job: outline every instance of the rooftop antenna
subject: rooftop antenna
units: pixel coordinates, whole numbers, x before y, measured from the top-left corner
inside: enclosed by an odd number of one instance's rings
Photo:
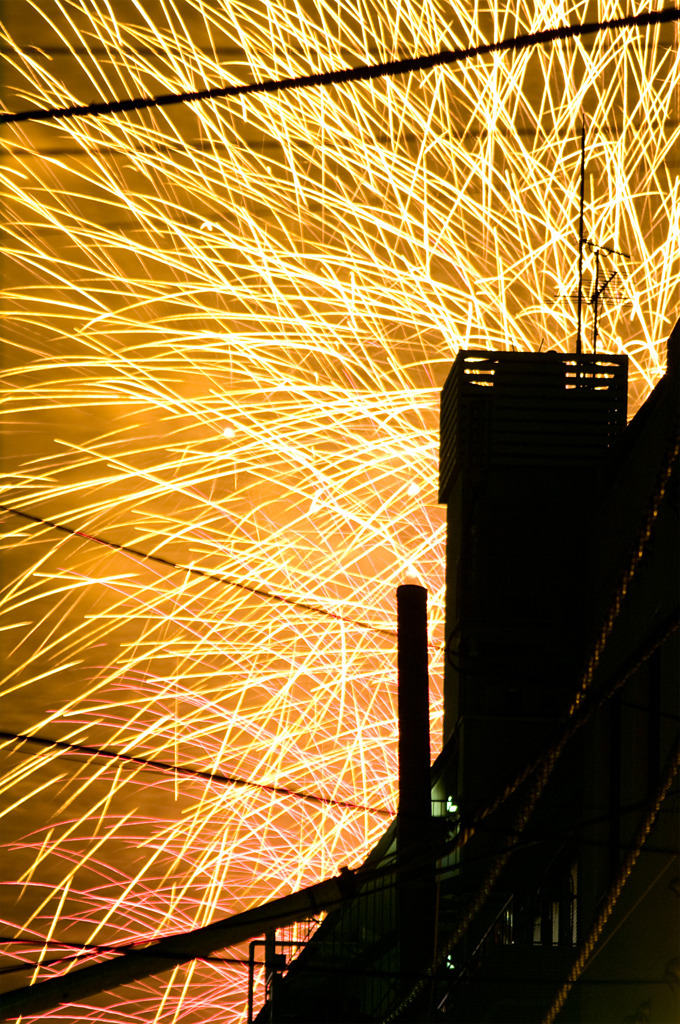
[[[629,259],[631,255],[592,241],[584,237],[585,166],[586,162],[586,123],[584,118],[582,122],[581,135],[579,207],[578,252],[577,324],[575,352],[580,356],[583,352],[583,332],[584,302],[591,306],[593,314],[592,345],[594,354],[597,350],[599,317],[601,308],[604,302],[604,293],[618,272],[614,270],[600,281],[602,253],[606,257],[614,255]],[[588,246],[595,253],[595,269],[591,296],[586,300],[583,293],[583,280],[584,246]],[[569,295],[561,295],[562,299],[573,299],[573,293]],[[626,300],[616,299],[620,303],[627,304]]]
[[[593,326],[592,339],[593,353],[597,351],[598,328],[598,312],[600,299],[617,273],[615,269],[600,283],[600,252],[608,256],[617,255],[628,259],[631,255],[590,241],[584,243],[595,251],[595,273],[593,283],[593,288],[589,303],[593,308]],[[579,286],[579,308],[580,310],[581,292]]]

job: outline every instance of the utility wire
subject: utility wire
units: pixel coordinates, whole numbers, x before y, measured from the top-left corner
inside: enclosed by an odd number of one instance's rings
[[[661,806],[680,767],[680,747],[677,738],[663,776],[644,817],[640,822],[633,841],[633,849],[628,853],[608,891],[604,903],[569,972],[567,979],[561,987],[550,1008],[543,1020],[543,1024],[552,1024],[564,1005],[571,989],[587,966],[604,928],[609,919],[657,818]]]
[[[458,832],[453,838],[444,840],[436,846],[433,856],[437,859],[449,858],[468,844],[477,833],[492,834],[487,819],[509,800],[524,783],[539,770],[544,763],[559,755],[564,748],[597,710],[604,706],[648,660],[680,627],[678,620],[673,620],[628,667],[597,694],[591,693],[572,716],[566,720],[553,743],[525,766],[513,779],[503,791],[490,801],[460,819]],[[360,879],[368,878],[368,870],[373,881],[397,870],[397,852],[382,858],[380,866],[375,868],[358,868]],[[505,829],[495,834],[500,845],[514,843],[513,850],[519,850],[545,840],[546,835],[534,834],[522,844],[514,832]],[[412,854],[408,861],[412,867],[422,869],[432,862],[430,853]],[[599,821],[609,820],[613,815],[606,815],[578,822],[577,832]],[[466,862],[471,863],[488,859],[490,855],[486,854],[480,858],[476,856],[468,857]],[[635,804],[619,808],[619,816],[641,805]],[[441,874],[451,870],[450,866],[445,866],[434,873]],[[569,839],[573,830],[558,834]]]
[[[421,57],[295,78],[155,97],[134,99],[69,108],[27,111],[0,115],[0,124],[27,120],[55,120],[61,118],[112,113],[258,92],[274,92],[306,87],[338,84],[418,71],[496,52],[520,50],[532,46],[604,31],[647,26],[680,20],[680,10],[673,8],[602,22],[589,23],[515,37],[497,43],[455,51],[446,51]],[[395,633],[351,620],[325,610],[191,567],[178,565],[164,558],[98,538],[6,506],[0,506],[3,510],[75,536],[79,536],[143,559],[152,560],[176,570],[186,571],[272,599],[389,635]],[[357,805],[211,773],[181,768],[100,749],[15,734],[0,733],[5,738],[43,743],[73,752],[122,759],[147,766],[239,785],[248,785],[319,802],[370,810]],[[678,757],[676,748],[672,764],[650,813],[641,827],[638,850],[625,863],[604,915],[605,921],[629,874],[677,769]],[[560,1004],[558,998],[546,1020],[553,1020]],[[582,955],[584,961],[594,942],[592,935]],[[571,985],[582,968],[582,961],[570,977]]]
[[[339,878],[313,886],[294,895],[301,897],[309,897],[310,905],[305,910],[305,915],[309,915],[310,906],[313,912],[317,912],[324,907],[313,894],[336,881],[341,887],[340,903],[344,903],[356,895],[360,895],[362,890],[367,883],[383,881],[383,889],[392,888],[396,883],[396,874],[402,877],[414,874],[419,874],[423,863],[422,855],[417,854],[408,858],[407,862],[401,865],[384,863],[375,868],[363,866],[353,872],[345,868],[341,869]],[[166,952],[163,948],[164,939],[148,948],[148,954],[156,957],[157,961],[153,968],[145,972],[145,976],[160,972],[165,969],[164,957],[177,962],[176,942],[190,941],[212,931],[213,927],[221,927],[219,922],[212,926],[169,937],[169,943],[173,948]],[[5,998],[9,1000],[37,999],[41,1009],[48,1008],[64,1001],[65,996],[52,996],[52,991],[59,979],[50,979],[31,988],[15,992]],[[598,701],[583,701],[574,716],[582,725],[595,707],[601,705],[619,686],[615,683],[606,696],[600,697]],[[447,843],[436,848],[434,852],[435,858],[450,852],[453,847],[460,848],[474,835],[475,828],[465,829],[453,843]],[[655,818],[662,803],[670,788],[673,779],[674,771],[666,778],[655,802],[653,814]],[[205,960],[212,959],[210,952],[193,951],[189,953],[182,951],[180,958],[184,963],[187,959]],[[629,873],[641,847],[640,837],[636,836],[635,844],[626,861]],[[133,944],[127,947],[110,947],[111,952],[134,955],[136,951]],[[518,848],[519,830],[506,836],[506,843],[514,848]],[[110,984],[98,982],[92,991],[100,991],[121,982],[116,978]],[[648,816],[645,820],[644,842],[651,827],[652,819]],[[0,1016],[0,1020],[19,1015],[11,1010],[7,1015]],[[43,1006],[41,992],[51,992]],[[280,924],[280,920],[274,915],[268,921]],[[266,904],[257,910],[265,912],[271,904]],[[647,659],[644,655],[636,664],[636,668]],[[222,947],[233,944],[226,939],[220,946]],[[647,655],[657,648],[658,643],[654,643]],[[405,1002],[410,1003],[415,993],[411,993]],[[475,820],[483,819],[485,815],[483,811]],[[553,757],[559,756],[558,750],[552,751]],[[261,923],[259,931],[266,930],[265,925]],[[493,804],[491,810],[497,809],[498,803]],[[69,976],[78,982],[78,975]],[[677,763],[677,745],[674,759]],[[394,1019],[395,1014],[390,1014],[389,1020]],[[427,977],[431,976],[431,971],[427,971]],[[440,871],[450,870],[448,866]],[[101,951],[105,952],[105,947],[101,947]],[[666,636],[674,631],[672,628]],[[399,1010],[404,1009],[401,1003]],[[624,677],[629,678],[630,672]],[[3,941],[13,941],[11,938]],[[217,947],[211,946],[211,951]]]
[[[350,618],[312,604],[267,591],[259,587],[231,579],[225,576],[195,567],[176,563],[159,555],[150,553],[69,527],[10,506],[0,505],[0,510],[23,518],[32,522],[52,528],[71,536],[79,537],[146,561],[151,561],[176,571],[180,571],[211,580],[218,583],[248,592],[260,597],[345,623],[361,629],[385,636],[396,637],[397,631]]]
[[[167,94],[60,108],[36,109],[0,114],[0,123],[11,123],[29,120],[53,120],[84,116],[97,116],[213,99],[243,96],[254,93],[272,93],[312,87],[337,85],[350,82],[370,80],[421,71],[499,52],[518,51],[534,46],[606,31],[618,31],[629,28],[642,28],[680,19],[680,8],[667,9],[601,21],[566,26],[512,37],[498,42],[456,50],[446,50],[431,54],[328,72],[246,84],[217,87],[197,91]]]
[[[529,762],[491,802],[477,810],[463,826],[456,838],[444,844],[441,850],[442,857],[466,845],[484,821],[509,799],[528,779],[548,763],[554,764],[569,740],[580,730],[594,711],[608,701],[624,684],[679,627],[675,618],[634,661],[628,668],[600,693],[587,695],[590,699],[582,699],[588,688],[581,683],[577,690],[581,699],[573,702],[563,728],[550,748]],[[101,748],[75,744],[30,735],[0,732],[0,739],[18,742],[30,742],[59,749],[66,752],[122,760],[148,768],[225,784],[249,786],[300,799],[393,817],[390,811],[319,796],[233,777],[172,765],[156,760],[149,760]],[[629,565],[623,577],[629,586],[651,535],[651,525],[657,515],[678,455],[678,442],[675,441],[659,478],[654,495]],[[621,595],[618,587],[613,604],[617,614],[608,613],[604,632],[608,637],[621,606]],[[589,662],[585,675],[591,682],[595,665],[602,654],[606,641],[601,635],[596,642],[597,660]],[[387,863],[374,872],[374,878],[393,869]],[[67,532],[77,534],[71,529],[48,523]],[[25,513],[17,512],[32,519],[37,519]]]
[[[62,741],[39,736],[0,731],[0,740],[21,743],[26,742],[58,750],[67,754],[94,756],[127,762],[145,768],[191,778],[197,778],[220,784],[258,788],[275,794],[353,810],[360,810],[394,819],[394,812],[388,810],[277,786],[259,783],[251,780],[175,765],[155,759],[137,757],[105,748]],[[586,706],[582,704],[579,714],[572,716],[566,730],[568,740],[583,727],[595,710],[604,705],[624,684],[678,628],[678,621],[673,621],[615,681]],[[551,753],[543,751],[519,773],[505,790],[471,816],[469,829],[464,829],[456,839],[447,841],[440,850],[442,856],[462,848],[487,818],[504,803]],[[581,827],[592,822],[581,822]]]
[[[22,743],[26,742],[58,750],[65,753],[116,760],[178,776],[200,779],[221,784],[260,789],[274,794],[352,810],[359,810],[391,818],[395,815],[388,810],[381,808],[373,808],[349,801],[344,801],[327,796],[322,796],[275,785],[259,783],[255,781],[197,769],[173,765],[162,761],[138,757],[105,748],[78,744],[32,735],[0,731],[0,740]]]

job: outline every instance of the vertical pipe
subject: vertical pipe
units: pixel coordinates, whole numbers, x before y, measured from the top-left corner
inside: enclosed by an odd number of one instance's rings
[[[427,592],[423,587],[407,584],[397,588],[398,651],[399,785],[399,808],[397,828],[397,918],[398,922],[401,994],[406,994],[433,958],[435,897],[434,864],[432,857],[428,655],[427,638]],[[401,1020],[418,1020],[422,1008],[416,1002]]]
[[[254,996],[254,981],[255,959],[255,948],[257,944],[257,939],[249,944],[248,973],[248,1001],[247,1024],[253,1024]]]
[[[582,349],[582,294],[583,272],[583,247],[584,243],[583,232],[584,206],[585,176],[585,120],[582,124],[581,139],[580,191],[579,220],[578,279],[577,310],[577,324],[576,353],[581,355]]]
[[[270,1024],[275,1024],[277,1007],[277,994],[276,990],[277,986],[276,955],[276,930],[270,930],[265,933],[265,939],[264,943],[265,953],[265,971],[268,1008],[268,1017]]]
[[[595,249],[595,284],[593,292],[594,317],[593,322],[593,353],[596,353],[597,348],[598,328],[598,306],[600,294],[599,281],[599,249]]]
[[[398,650],[399,783],[399,844],[402,849],[419,842],[422,837],[421,828],[429,823],[431,813],[428,652],[427,641],[427,591],[422,586],[407,584],[397,588]]]

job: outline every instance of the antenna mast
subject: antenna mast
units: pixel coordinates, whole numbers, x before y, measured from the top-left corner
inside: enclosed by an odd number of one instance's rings
[[[584,243],[595,251],[595,271],[592,294],[589,302],[593,309],[593,332],[592,341],[593,353],[596,353],[598,334],[598,312],[600,300],[608,286],[617,274],[616,270],[612,271],[600,284],[600,252],[607,256],[616,255],[629,259],[631,255],[590,241]]]
[[[586,127],[585,116],[582,121],[581,137],[579,206],[578,255],[577,323],[575,352],[579,356],[583,354],[583,332],[584,302],[591,306],[593,313],[592,348],[596,354],[599,334],[599,320],[601,307],[605,301],[605,292],[617,273],[616,269],[608,273],[601,265],[603,258],[617,256],[629,259],[631,255],[594,242],[584,236],[585,171],[586,157]],[[583,288],[584,245],[594,253],[595,263],[592,292],[588,299],[584,299]],[[558,297],[573,301],[573,292]]]

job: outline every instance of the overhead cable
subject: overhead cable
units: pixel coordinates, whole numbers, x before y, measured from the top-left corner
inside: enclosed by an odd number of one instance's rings
[[[638,28],[674,21],[680,19],[680,8],[667,8],[660,11],[645,12],[630,16],[566,26],[515,36],[494,43],[454,50],[445,50],[435,53],[332,71],[245,84],[224,86],[188,92],[165,94],[154,97],[141,97],[60,108],[40,108],[0,114],[0,123],[12,123],[30,120],[53,120],[86,116],[98,116],[207,100],[236,97],[259,93],[273,93],[305,88],[336,85],[412,73],[501,52],[518,51],[535,46],[602,32]]]
[[[319,606],[271,592],[260,587],[235,580],[220,574],[201,569],[195,566],[176,563],[169,559],[100,537],[32,514],[10,506],[0,505],[0,510],[59,531],[71,536],[78,537],[127,554],[139,559],[156,563],[176,571],[180,571],[247,592],[262,598],[287,605],[316,615],[331,618],[363,630],[391,637],[396,637],[396,631],[344,616]]]
[[[492,801],[474,813],[455,838],[443,844],[440,852],[443,857],[467,845],[481,823],[503,805],[533,775],[548,764],[554,767],[565,746],[587,721],[596,708],[600,707],[631,678],[649,658],[679,627],[675,618],[613,683],[585,703],[582,698],[573,703],[563,727],[549,749],[530,761]],[[172,765],[156,760],[144,759],[102,748],[69,743],[30,735],[0,732],[0,739],[35,743],[56,748],[69,753],[118,759],[148,768],[225,784],[251,786],[286,796],[393,817],[391,811],[362,805],[229,776]],[[622,577],[628,589],[651,535],[651,530],[678,456],[678,444],[676,440],[660,474],[649,509],[629,563]],[[585,678],[591,683],[595,667],[604,649],[601,635],[596,644],[597,655],[591,658],[576,693],[585,694],[590,687],[584,686]],[[605,619],[608,635],[621,609],[621,583],[616,590],[612,607]],[[386,865],[376,871],[376,877],[393,869]],[[48,522],[73,534],[77,532]]]
[[[105,961],[4,993],[0,1008],[0,1021],[44,1013],[60,1005],[76,1003],[90,996],[162,973],[173,967],[211,956],[218,950],[244,942],[269,931],[338,907],[356,892],[355,873],[343,868],[340,875],[205,926],[161,938],[141,948],[132,949]]]
[[[635,834],[630,851],[624,859],[606,895],[595,920],[567,976],[544,1019],[542,1024],[552,1024],[564,1005],[570,991],[588,965],[603,930],[613,911],[616,904],[658,816],[661,807],[680,767],[680,747],[677,738],[659,785]]]
[[[26,742],[57,750],[67,754],[83,755],[125,762],[143,768],[147,768],[178,776],[199,779],[214,783],[233,786],[254,788],[278,795],[346,809],[363,811],[391,818],[393,813],[383,808],[372,808],[362,804],[341,800],[327,796],[321,796],[289,788],[226,775],[219,772],[213,772],[173,765],[159,760],[148,759],[127,754],[104,748],[51,739],[39,736],[0,731],[0,740],[12,741],[22,743]]]
[[[168,969],[168,965],[210,959],[212,953],[264,931],[271,926],[279,927],[318,912],[338,907],[355,896],[366,882],[374,882],[397,873],[418,871],[422,860],[415,855],[401,869],[395,864],[383,864],[375,868],[364,866],[354,871],[342,868],[340,875],[226,920],[215,922],[211,925],[162,939],[141,950],[130,947],[110,947],[111,952],[123,954],[113,960],[7,993],[0,1014],[0,1020],[8,1020],[20,1015],[48,1010],[62,1003],[80,999],[131,980],[140,980]],[[676,773],[678,756],[677,745],[652,809],[646,816],[624,865],[625,877],[616,891],[617,896],[629,874]],[[394,1012],[385,1019],[391,1021],[412,1001],[443,960],[441,956]],[[507,859],[504,853],[494,863],[486,879],[485,891],[474,912],[479,910]],[[472,828],[463,831],[452,844],[448,842],[438,849],[437,856],[449,852],[454,845],[460,849],[476,831]],[[527,805],[520,813],[525,821],[506,837],[506,852],[517,848],[520,833],[527,820]],[[533,790],[529,803],[534,803],[550,775],[549,769]],[[583,723],[587,716],[586,706],[581,705],[576,716]],[[468,914],[457,928],[458,936],[465,930]],[[443,956],[455,945],[455,940],[447,944]],[[610,899],[604,912],[608,916],[613,905]],[[559,752],[554,751],[552,766]],[[395,885],[393,877],[386,887]],[[587,945],[588,955],[593,945]],[[597,935],[604,925],[604,918]]]

